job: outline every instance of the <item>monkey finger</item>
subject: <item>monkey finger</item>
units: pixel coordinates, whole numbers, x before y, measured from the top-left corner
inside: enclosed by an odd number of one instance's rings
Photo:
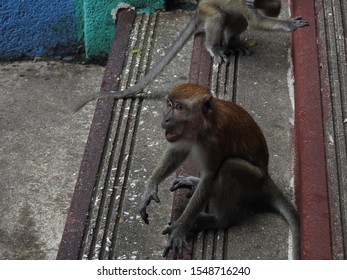
[[[183,252],[184,250],[189,251],[191,251],[191,249],[188,245],[187,241],[185,240],[183,240],[181,252],[180,257],[181,259],[183,256]]]
[[[291,18],[292,24],[292,29],[293,31],[297,29],[298,28],[303,28],[310,25],[309,24],[307,21],[302,20],[302,17],[300,16],[295,17]]]
[[[164,257],[166,257],[168,253],[172,248],[172,240],[169,239],[165,248],[162,255]]]
[[[157,203],[160,203],[160,200],[157,193],[153,193],[151,196],[151,200],[153,200]]]
[[[180,240],[175,240],[177,241],[172,243],[174,243],[173,248],[173,259],[182,258],[183,258],[183,251],[189,249],[188,247],[188,243],[183,239],[178,239]]]
[[[222,62],[223,63],[224,63],[228,66],[230,63],[229,55],[231,54],[225,54],[221,56]]]
[[[176,259],[175,260],[179,258],[182,258],[183,256],[183,251],[181,247],[175,247],[173,251],[174,251],[172,259]]]
[[[173,241],[171,240],[167,245],[164,250],[162,256],[165,257],[166,257],[169,252],[172,251],[171,259],[176,260],[178,257],[182,258],[183,254],[179,247],[174,247],[173,245]]]
[[[242,53],[243,56],[250,56],[254,53],[246,46],[241,46],[243,47],[240,47],[238,51]]]
[[[146,211],[146,208],[141,208],[140,211],[140,215],[143,220],[146,224],[149,224],[148,215]]]
[[[172,192],[182,188],[189,189],[191,189],[192,186],[191,185],[180,182],[174,182],[172,186],[170,187],[170,191]]]
[[[165,229],[162,231],[162,235],[171,234],[172,232],[172,226],[171,225],[169,226]]]
[[[157,193],[151,193],[153,194],[148,195],[146,199],[144,200],[145,202],[144,201],[145,206],[148,206],[153,199],[156,203],[160,203],[160,200]]]

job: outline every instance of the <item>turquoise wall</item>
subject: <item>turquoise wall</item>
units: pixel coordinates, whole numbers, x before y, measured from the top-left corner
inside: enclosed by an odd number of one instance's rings
[[[114,22],[111,15],[111,10],[115,8],[119,2],[125,2],[131,4],[137,8],[139,12],[149,12],[155,9],[164,9],[165,0],[148,1],[144,0],[51,0],[0,0],[0,59],[14,59],[22,57],[27,57],[61,55],[75,53],[80,49],[85,50],[86,57],[90,59],[101,56],[106,56],[109,50],[114,34]]]
[[[164,9],[164,0],[151,1],[135,0],[130,0],[126,1],[122,0],[116,0],[112,1],[108,0],[101,0],[97,1],[93,0],[84,0],[84,8],[85,40],[86,54],[88,58],[101,55],[102,56],[107,55],[113,39],[115,30],[115,25],[111,13],[112,9],[115,9],[120,2],[125,2],[132,5],[137,8],[139,12],[150,12],[156,9]]]

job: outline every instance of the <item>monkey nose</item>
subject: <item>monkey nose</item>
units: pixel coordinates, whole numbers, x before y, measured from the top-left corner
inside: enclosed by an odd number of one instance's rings
[[[168,123],[171,119],[173,115],[172,111],[169,111],[169,112],[165,114],[164,118],[163,123]]]

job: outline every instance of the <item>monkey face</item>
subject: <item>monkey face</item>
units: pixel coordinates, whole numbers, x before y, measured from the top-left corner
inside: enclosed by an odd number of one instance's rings
[[[165,136],[168,142],[175,142],[182,138],[183,135],[186,135],[185,130],[187,121],[190,114],[190,110],[188,105],[181,102],[167,100],[166,105],[166,111],[162,123],[162,128],[165,129]]]

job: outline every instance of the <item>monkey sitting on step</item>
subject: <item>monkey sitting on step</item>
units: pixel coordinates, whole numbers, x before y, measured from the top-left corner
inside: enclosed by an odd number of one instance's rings
[[[279,14],[281,10],[281,0],[201,0],[198,5],[197,12],[192,18],[184,29],[173,43],[171,47],[161,59],[150,69],[148,73],[133,86],[122,91],[112,92],[103,92],[93,93],[84,97],[81,100],[74,109],[75,112],[82,108],[84,105],[92,100],[100,98],[125,98],[134,97],[139,93],[154,79],[179,51],[196,29],[197,25],[201,22],[204,26],[205,40],[205,44],[206,48],[213,58],[220,63],[229,63],[229,57],[231,53],[240,52],[244,54],[252,54],[246,44],[240,40],[240,35],[247,29],[248,25],[252,28],[273,31],[282,31],[291,32],[299,28],[308,27],[308,23],[299,17],[295,17],[287,20],[281,20],[276,18]]]
[[[147,207],[152,200],[160,202],[158,195],[158,187],[161,182],[179,167],[187,157],[191,156],[200,173],[200,178],[190,177],[178,177],[171,190],[187,186],[192,187],[192,195],[184,211],[177,221],[172,222],[162,233],[169,234],[168,242],[163,254],[165,256],[173,248],[173,257],[177,258],[187,246],[186,238],[191,231],[222,229],[229,227],[233,222],[236,209],[253,206],[276,210],[285,218],[291,228],[293,239],[293,258],[300,258],[300,241],[299,218],[295,208],[284,194],[276,185],[271,178],[268,171],[269,156],[266,141],[260,128],[253,119],[243,108],[232,102],[214,98],[208,89],[194,84],[183,84],[171,90],[167,97],[166,111],[162,124],[169,145],[161,161],[153,172],[142,198],[140,213],[145,223],[149,223],[147,211]],[[203,209],[209,202],[214,210],[213,214],[202,213]]]

